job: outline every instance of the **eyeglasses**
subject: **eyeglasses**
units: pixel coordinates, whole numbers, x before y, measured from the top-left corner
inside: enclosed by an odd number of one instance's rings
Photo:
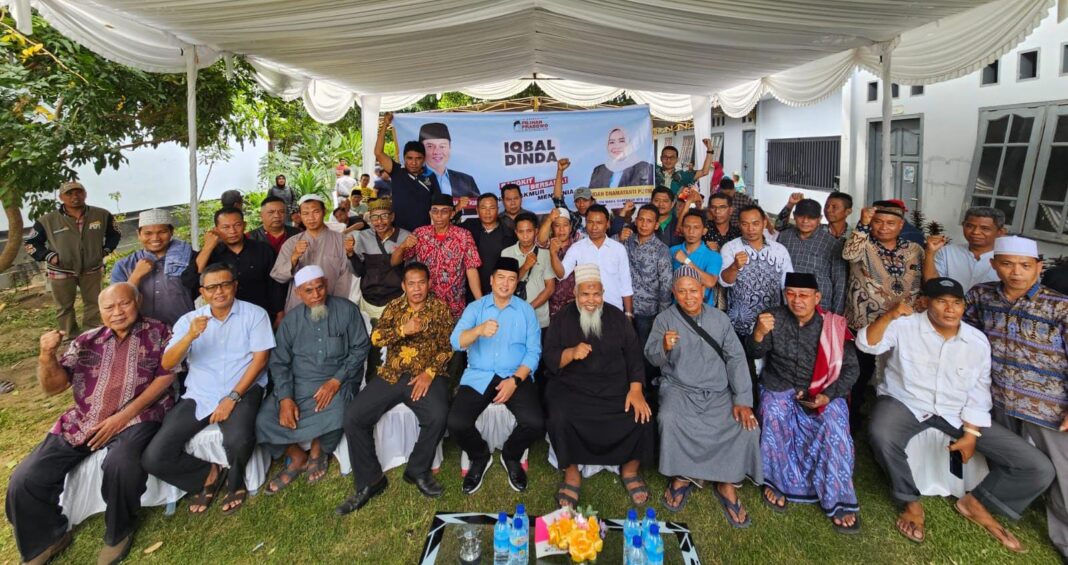
[[[390,215],[389,213],[382,213],[380,214],[373,214],[369,216],[370,221],[371,220],[388,220]]]
[[[237,281],[226,281],[218,283],[204,286],[201,287],[208,293],[213,294],[220,289],[224,290],[228,290],[232,289],[235,285]]]

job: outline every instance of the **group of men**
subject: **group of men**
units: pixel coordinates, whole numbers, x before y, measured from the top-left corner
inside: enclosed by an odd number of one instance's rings
[[[516,420],[499,458],[509,485],[520,493],[528,488],[522,453],[547,434],[562,475],[553,498],[562,507],[582,501],[582,465],[617,466],[625,492],[635,506],[652,502],[642,471],[654,465],[670,480],[661,502],[671,512],[683,509],[696,488],[709,484],[730,526],[744,529],[752,522],[736,487],[748,478],[761,487],[761,502],[781,513],[792,503],[817,503],[837,532],[860,532],[860,507],[853,483],[854,436],[866,425],[873,451],[902,509],[896,529],[915,543],[926,539],[924,513],[905,450],[911,437],[929,427],[945,432],[963,464],[981,452],[991,473],[954,507],[1012,551],[1024,548],[990,513],[1015,519],[1052,484],[1047,503],[1050,538],[1068,555],[1068,503],[1059,479],[1066,476],[1068,297],[1041,284],[1042,264],[1035,241],[1005,235],[1004,215],[992,208],[969,208],[962,226],[967,245],[932,236],[922,245],[906,238],[905,206],[897,201],[876,202],[850,230],[851,197],[833,192],[824,204],[794,194],[776,222],[724,177],[706,205],[692,183],[710,170],[714,151],[698,173],[676,170],[677,149],[664,147],[650,204],[611,211],[580,186],[569,208],[562,195],[567,159],[559,160],[551,213],[542,219],[522,208],[522,191],[514,184],[477,195],[475,218],[461,219],[456,196],[444,193],[419,141],[404,146],[401,163],[384,154],[384,127],[375,154],[390,178],[392,195],[368,202],[364,229],[342,234],[325,227],[326,202],[314,195],[296,202],[301,231],[286,225],[288,203],[273,195],[261,204],[263,227],[246,234],[242,210],[222,207],[199,252],[173,237],[173,223],[163,210],[142,213],[137,233],[143,249],[118,263],[100,300],[103,326],[78,335],[72,320],[41,338],[39,379],[49,395],[73,386],[76,404],[11,476],[6,509],[24,560],[44,563],[70,542],[57,501],[66,473],[97,449],[106,449],[103,495],[108,504],[103,562],[116,562],[128,549],[147,473],[192,493],[188,511],[203,514],[219,496],[223,513],[232,514],[245,502],[244,467],[257,443],[285,462],[264,489],[276,494],[304,474],[309,482],[321,481],[343,436],[347,439],[356,490],[336,508],[339,516],[358,510],[389,488],[375,452],[374,427],[383,413],[403,402],[419,418],[420,432],[402,477],[429,498],[444,492],[430,468],[445,431],[471,459],[461,490],[475,494],[494,463],[491,450],[474,423],[490,404],[504,405]],[[41,219],[29,244],[58,280],[69,274],[75,286],[103,262],[114,221],[84,204],[84,188],[64,185],[61,209]],[[205,462],[185,452],[186,442],[212,423],[220,427],[228,465]],[[885,361],[875,401],[864,404],[878,355]],[[74,341],[57,360],[64,337]]]

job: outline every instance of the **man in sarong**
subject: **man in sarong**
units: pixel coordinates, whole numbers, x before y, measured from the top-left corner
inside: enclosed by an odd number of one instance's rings
[[[763,427],[761,441],[765,482],[764,501],[775,511],[784,512],[788,501],[819,504],[838,532],[850,534],[860,532],[859,507],[852,479],[855,454],[849,428],[849,411],[845,398],[857,378],[858,370],[855,351],[845,318],[818,307],[822,298],[815,275],[795,272],[787,274],[784,294],[786,305],[772,308],[759,315],[753,334],[747,338],[746,346],[751,356],[767,360],[761,375],[760,413]]]
[[[257,438],[270,452],[273,459],[287,454],[289,463],[266,487],[267,494],[277,493],[303,473],[308,472],[308,482],[315,483],[325,477],[330,457],[341,440],[343,417],[346,406],[355,393],[363,377],[364,365],[370,344],[363,318],[357,306],[345,298],[329,296],[323,270],[312,264],[297,272],[293,282],[304,304],[289,311],[278,328],[269,366],[273,391],[261,408],[257,418]],[[307,452],[300,444],[310,442],[310,448]]]
[[[650,362],[661,369],[659,425],[660,431],[660,472],[672,478],[664,497],[665,508],[672,511],[682,511],[694,486],[703,486],[705,480],[716,483],[714,492],[732,526],[742,529],[750,524],[750,519],[738,498],[735,486],[748,476],[759,485],[763,482],[758,425],[752,409],[753,393],[744,350],[727,315],[705,301],[706,287],[701,281],[704,275],[692,266],[684,265],[675,271],[673,288],[676,304],[657,316],[649,339],[645,345],[645,355]]]
[[[638,473],[642,463],[654,461],[655,430],[651,421],[651,411],[642,391],[645,384],[644,363],[636,332],[622,310],[605,302],[599,267],[591,263],[576,266],[576,303],[565,307],[550,324],[545,344],[544,359],[549,378],[546,393],[548,412],[548,434],[564,477],[555,498],[559,506],[577,507],[582,480],[578,464],[621,465],[621,479],[633,503],[640,506],[648,500],[648,487]]]

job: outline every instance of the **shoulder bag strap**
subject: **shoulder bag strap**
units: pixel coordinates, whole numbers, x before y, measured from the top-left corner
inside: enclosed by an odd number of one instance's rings
[[[681,316],[687,323],[693,331],[694,331],[709,345],[714,349],[724,363],[726,365],[726,360],[722,348],[718,342],[702,328],[688,315],[683,311],[680,305],[676,302],[676,308]]]

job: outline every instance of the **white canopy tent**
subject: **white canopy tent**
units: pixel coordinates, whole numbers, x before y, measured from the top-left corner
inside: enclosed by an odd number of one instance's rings
[[[709,136],[713,105],[734,118],[748,114],[765,95],[795,106],[817,103],[841,88],[858,66],[883,77],[883,121],[890,120],[891,84],[927,84],[959,77],[982,68],[1021,42],[1057,4],[1061,20],[1068,12],[1068,0],[435,0],[0,0],[10,6],[21,31],[31,31],[31,6],[61,32],[107,58],[149,72],[187,72],[189,88],[190,168],[191,206],[196,210],[195,103],[197,70],[234,55],[242,56],[255,68],[258,82],[269,92],[288,100],[302,98],[311,117],[327,123],[340,119],[356,103],[362,108],[364,139],[376,137],[379,112],[404,109],[427,94],[455,90],[483,99],[506,98],[535,83],[550,96],[571,104],[591,106],[623,94],[648,105],[655,116],[673,121],[693,118],[697,138]],[[884,128],[883,161],[889,163],[891,128]],[[889,195],[891,166],[884,166],[883,193]],[[369,142],[364,148],[364,163],[374,162]]]

